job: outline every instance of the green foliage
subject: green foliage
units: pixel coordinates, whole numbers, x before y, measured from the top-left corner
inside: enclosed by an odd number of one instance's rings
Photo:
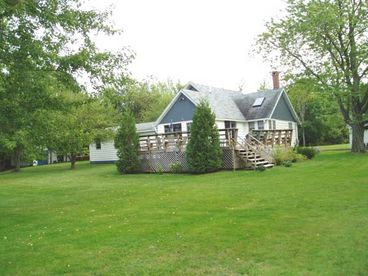
[[[20,161],[29,159],[40,150],[46,148],[49,129],[49,113],[58,110],[63,111],[63,101],[58,97],[66,91],[80,92],[85,90],[83,86],[76,81],[79,75],[87,75],[93,88],[97,88],[104,84],[112,83],[116,75],[124,74],[126,66],[133,56],[125,49],[118,53],[103,52],[98,49],[92,38],[95,33],[118,34],[120,30],[115,30],[109,22],[111,11],[100,12],[86,9],[81,0],[61,0],[35,1],[9,0],[0,2],[0,134],[0,140],[5,141],[0,150],[5,154],[14,156],[19,171]]]
[[[292,161],[285,161],[283,164],[284,167],[291,167],[292,165]]]
[[[299,117],[301,122],[299,134],[299,140],[301,145],[312,145],[337,144],[347,142],[348,136],[348,130],[341,114],[337,103],[332,99],[330,94],[324,93],[312,79],[303,79],[293,80],[294,82],[288,86],[288,94]]]
[[[66,91],[62,94],[64,110],[49,112],[48,117],[49,126],[47,135],[48,139],[48,147],[59,154],[68,155],[71,161],[71,169],[75,168],[76,157],[83,155],[88,153],[88,146],[98,138],[103,140],[112,136],[113,134],[111,129],[112,125],[111,117],[113,112],[112,108],[102,104],[99,100],[83,93],[71,93]]]
[[[170,164],[170,168],[171,172],[176,173],[182,173],[183,171],[183,167],[181,163],[179,162],[175,162],[177,163],[172,163]]]
[[[203,173],[215,171],[222,167],[222,151],[220,147],[219,136],[218,130],[215,123],[215,116],[207,102],[201,102],[196,108],[193,117],[193,122],[191,128],[190,138],[188,144],[186,154],[189,167],[192,173]]]
[[[299,162],[305,160],[304,156],[295,152],[292,148],[288,147],[280,146],[276,146],[272,151],[272,155],[271,153],[274,163],[278,166],[282,165],[286,162]]]
[[[136,131],[136,127],[134,115],[128,110],[123,112],[120,125],[117,131],[114,142],[115,148],[117,148],[117,152],[118,160],[116,164],[118,171],[123,174],[136,173],[139,167],[138,151],[139,143],[139,137]]]
[[[277,20],[271,19],[267,26],[267,31],[260,35],[258,42],[259,50],[267,57],[275,58],[272,63],[276,66],[281,66],[297,78],[310,78],[319,85],[321,91],[326,95],[327,101],[334,100],[346,124],[352,126],[352,152],[365,152],[364,139],[364,126],[368,121],[368,86],[366,81],[368,77],[368,49],[367,45],[368,19],[368,2],[355,0],[327,1],[312,0],[308,1],[300,1],[288,0],[285,16]],[[319,130],[318,126],[312,126]]]
[[[255,170],[259,172],[263,172],[266,171],[266,167],[264,165],[261,165],[257,166]]]
[[[128,108],[131,111],[138,122],[147,122],[156,120],[175,95],[183,86],[179,83],[174,83],[169,80],[166,82],[155,82],[151,80],[140,82],[127,78],[121,78],[114,87],[110,87],[103,90],[101,96],[104,101],[113,105],[119,114]]]
[[[317,152],[315,151],[317,150],[312,147],[297,147],[297,151],[298,153],[303,155],[307,158],[309,159],[313,159],[315,156]]]

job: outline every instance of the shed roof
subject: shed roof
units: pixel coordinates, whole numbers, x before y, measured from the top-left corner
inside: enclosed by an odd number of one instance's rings
[[[142,123],[136,124],[136,128],[138,133],[147,132],[155,132],[155,127],[157,123],[155,122],[144,122],[146,123]]]

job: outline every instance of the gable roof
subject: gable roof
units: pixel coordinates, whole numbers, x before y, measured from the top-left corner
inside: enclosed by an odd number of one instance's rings
[[[221,88],[217,88],[191,82],[189,82],[175,97],[160,116],[156,122],[159,123],[175,103],[181,94],[185,95],[194,105],[198,105],[202,100],[206,100],[215,114],[217,119],[223,120],[244,121],[248,121],[271,118],[274,111],[281,97],[284,96],[287,104],[296,122],[299,122],[298,116],[295,112],[287,95],[283,89],[272,90],[250,93],[244,93],[240,91],[235,91]],[[253,105],[257,98],[264,98],[260,106],[253,106]]]
[[[182,92],[185,95],[196,105],[200,103],[203,100],[207,100],[212,110],[215,114],[217,119],[232,120],[244,120],[244,117],[237,105],[234,101],[234,97],[242,95],[242,92],[238,91],[234,91],[221,88],[216,88],[203,85],[190,83],[190,85],[194,87],[200,91],[195,91],[186,89],[187,85]]]

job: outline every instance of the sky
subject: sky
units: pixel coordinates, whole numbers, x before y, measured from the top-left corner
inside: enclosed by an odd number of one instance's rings
[[[159,0],[89,0],[87,4],[96,9],[104,9],[110,5],[114,6],[113,21],[116,27],[123,29],[123,34],[119,37],[98,37],[98,44],[101,48],[115,50],[127,45],[135,52],[136,56],[129,68],[134,78],[141,80],[152,76],[158,80],[163,81],[170,79],[184,84],[190,81],[212,86],[238,90],[241,85],[246,92],[256,91],[264,81],[270,89],[272,85],[271,71],[277,69],[257,55],[251,52],[258,34],[265,30],[265,24],[270,18],[279,16],[281,11],[286,5],[283,0]]]

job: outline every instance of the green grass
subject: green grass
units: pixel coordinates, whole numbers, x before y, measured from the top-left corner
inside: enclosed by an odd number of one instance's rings
[[[367,275],[368,268],[368,155],[355,155],[345,151],[330,151],[321,153],[315,160],[294,164],[291,168],[279,167],[264,172],[244,171],[232,172],[228,171],[198,176],[182,175],[151,175],[147,174],[123,176],[118,175],[113,165],[92,165],[80,163],[76,171],[70,171],[67,164],[24,169],[20,174],[8,173],[0,174],[0,275],[31,275],[50,274],[93,275],[150,274],[158,275],[177,274],[185,275],[200,274],[230,275],[234,274],[267,275],[281,274],[286,275]]]
[[[343,150],[350,150],[350,148],[351,148],[349,144],[339,144],[337,145],[331,145],[319,146],[318,148],[322,151],[326,151]]]

